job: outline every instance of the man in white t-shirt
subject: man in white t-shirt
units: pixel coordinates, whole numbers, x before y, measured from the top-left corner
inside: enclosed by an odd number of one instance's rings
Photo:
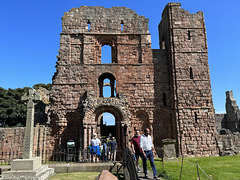
[[[91,147],[91,151],[90,152],[92,156],[94,164],[95,162],[95,157],[97,157],[97,162],[99,162],[99,158],[101,154],[99,146],[101,145],[101,143],[99,139],[97,138],[97,134],[95,133],[93,133],[93,138],[90,143]]]
[[[151,167],[153,171],[154,179],[161,179],[157,177],[157,173],[156,166],[155,167],[153,152],[156,154],[156,153],[152,140],[151,136],[148,134],[150,133],[149,128],[145,128],[144,130],[144,134],[140,137],[140,147],[143,153],[143,159],[142,157],[143,163],[143,168],[145,176],[145,178],[148,178],[147,167],[147,158],[149,159],[151,166]]]

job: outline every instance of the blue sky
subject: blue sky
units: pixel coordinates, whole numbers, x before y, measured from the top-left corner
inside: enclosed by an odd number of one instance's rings
[[[39,83],[50,83],[55,70],[56,58],[58,54],[61,29],[61,18],[64,12],[69,11],[71,8],[85,5],[90,6],[103,6],[109,8],[113,6],[124,6],[135,10],[139,15],[143,15],[149,19],[149,29],[152,36],[152,49],[159,49],[158,34],[158,25],[161,19],[161,14],[166,4],[173,1],[165,0],[72,0],[7,0],[1,1],[0,12],[0,59],[1,63],[0,70],[0,86],[6,89],[30,86]],[[211,79],[214,106],[217,112],[225,112],[225,91],[232,90],[237,103],[240,103],[240,85],[239,81],[240,75],[240,25],[239,14],[240,0],[234,0],[228,1],[218,0],[180,0],[174,2],[180,2],[183,9],[187,10],[191,13],[195,13],[203,10],[206,24],[209,56],[209,63]]]

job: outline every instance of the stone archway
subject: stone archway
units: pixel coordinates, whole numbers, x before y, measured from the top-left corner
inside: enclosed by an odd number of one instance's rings
[[[92,134],[95,133],[100,134],[100,128],[98,128],[99,123],[100,125],[100,120],[99,115],[100,117],[102,113],[107,112],[111,113],[115,117],[116,133],[116,137],[119,149],[124,151],[125,146],[126,146],[130,145],[128,143],[130,138],[131,128],[130,113],[128,109],[128,105],[126,97],[121,93],[118,94],[117,97],[111,98],[102,98],[96,97],[94,92],[92,91],[88,91],[87,93],[87,97],[83,103],[84,108],[83,109],[84,115],[83,122],[84,134],[84,138],[83,147],[87,147],[90,143]]]
[[[100,124],[101,122],[99,116],[100,116],[105,112],[111,113],[115,118],[115,125],[116,135],[115,137],[118,145],[118,149],[123,150],[125,146],[127,139],[126,135],[124,131],[124,124],[125,126],[124,118],[122,113],[119,109],[118,107],[111,105],[112,106],[101,105],[99,106],[98,106],[94,112],[95,120],[96,123],[97,121],[97,126],[96,133],[100,135],[101,133]]]

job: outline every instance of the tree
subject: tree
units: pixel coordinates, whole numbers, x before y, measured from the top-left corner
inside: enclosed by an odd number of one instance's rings
[[[10,127],[14,126],[18,124],[18,126],[23,126],[25,125],[26,117],[26,107],[22,101],[21,102],[21,98],[29,89],[29,87],[25,87],[25,88],[10,89],[6,90],[7,89],[0,88],[0,126],[3,127]]]
[[[32,87],[35,89],[39,89],[41,87],[47,89],[49,92],[51,90],[51,86],[53,86],[49,83],[50,84],[45,84],[39,83],[41,84],[36,84]]]
[[[27,93],[30,88],[31,87],[28,87],[12,89],[9,88],[8,90],[5,89],[0,87],[0,127],[6,127],[21,126],[25,126],[26,122],[27,107],[21,99],[22,96],[26,93]],[[38,89],[41,87],[45,88],[48,90],[52,89],[51,88],[51,84],[37,84],[33,86],[34,89]]]

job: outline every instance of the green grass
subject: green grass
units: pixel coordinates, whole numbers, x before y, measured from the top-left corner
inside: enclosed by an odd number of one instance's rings
[[[77,180],[75,179],[80,180],[93,180],[101,173],[99,172],[75,172],[73,173],[64,173],[56,174],[49,179],[52,180]]]
[[[80,180],[95,180],[95,178],[102,172],[75,172],[73,173],[62,173],[56,174],[49,179],[50,180],[77,180],[75,179]],[[114,173],[115,176],[120,180],[124,180],[123,173],[116,174]]]
[[[195,164],[198,163],[205,173],[211,177],[211,179],[218,180],[239,180],[240,178],[240,155],[236,155],[238,156],[230,156],[208,157],[202,157],[188,158],[184,158],[183,164],[182,179],[183,180],[196,180],[198,176],[197,173],[197,168]],[[155,163],[157,168],[158,174],[162,174],[167,179],[175,180],[179,180],[180,178],[181,162],[181,158],[179,158],[178,161],[170,162],[164,162],[164,172],[163,172],[161,159],[155,159]],[[200,178],[202,180],[209,180],[200,169],[199,168]],[[148,169],[151,170],[151,167],[148,161]]]

